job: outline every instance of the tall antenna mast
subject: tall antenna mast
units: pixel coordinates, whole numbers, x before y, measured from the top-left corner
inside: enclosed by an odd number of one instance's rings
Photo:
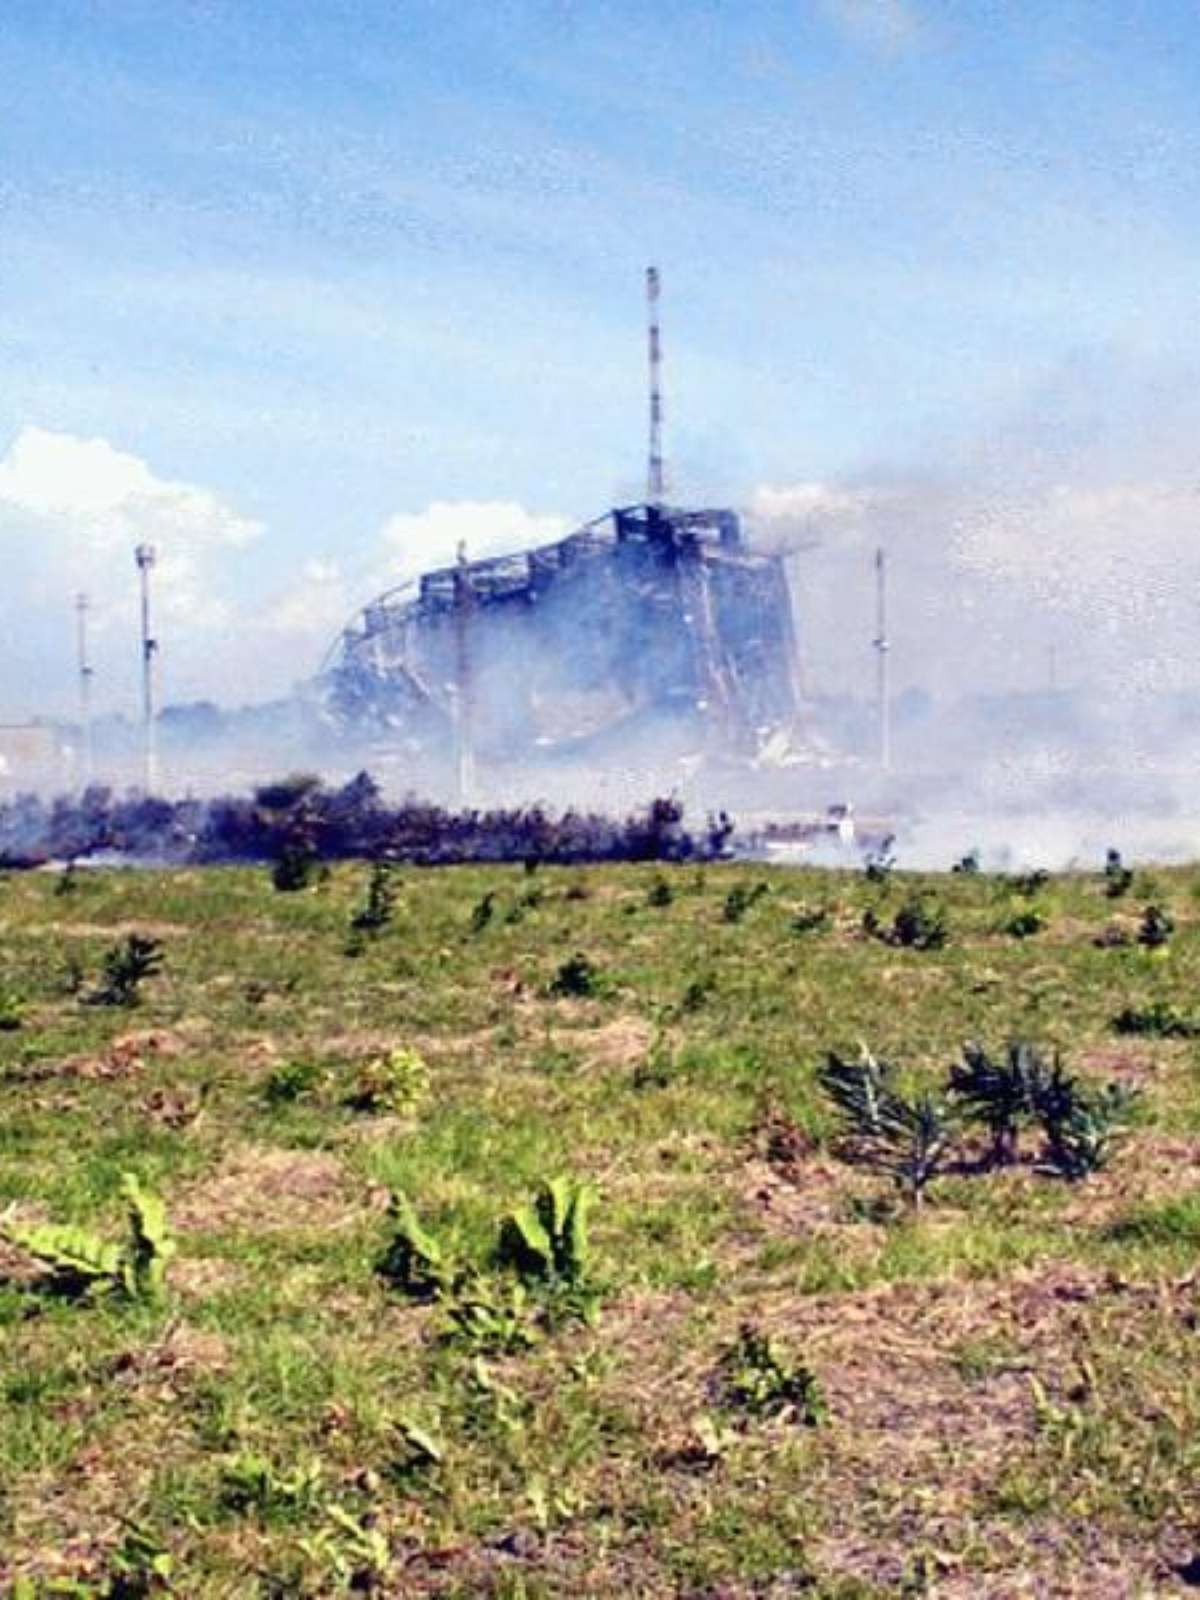
[[[876,584],[876,636],[872,643],[877,654],[877,702],[879,725],[879,758],[881,768],[885,771],[891,767],[890,709],[888,671],[888,654],[890,646],[887,633],[886,590],[886,558],[884,548],[879,546],[875,556]]]
[[[473,730],[473,695],[470,633],[475,596],[469,568],[466,541],[460,541],[457,550],[454,586],[455,668],[455,703],[456,773],[459,804],[464,808],[469,804],[474,788]]]
[[[659,315],[660,278],[657,268],[651,265],[646,272],[646,284],[648,328],[649,382],[649,439],[647,496],[650,506],[657,508],[663,504],[665,491],[662,439],[661,346]]]
[[[80,592],[76,597],[75,605],[77,622],[77,647],[82,756],[82,787],[86,789],[92,784],[94,775],[93,754],[93,737],[91,707],[91,682],[93,675],[88,652],[87,619],[89,604],[88,596]]]
[[[144,789],[147,795],[153,794],[158,783],[155,731],[154,665],[159,643],[152,635],[150,625],[150,574],[156,562],[156,552],[153,545],[142,543],[135,548],[135,561],[139,572],[140,584]]]

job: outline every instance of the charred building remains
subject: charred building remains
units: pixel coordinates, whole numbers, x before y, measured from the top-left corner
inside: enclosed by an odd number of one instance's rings
[[[323,707],[337,726],[415,750],[457,750],[461,759],[511,761],[543,756],[599,757],[642,738],[659,749],[749,758],[791,731],[798,712],[796,658],[790,594],[782,557],[749,549],[735,513],[727,510],[689,510],[644,504],[614,510],[554,543],[505,557],[457,563],[376,598],[344,632],[321,679]]]

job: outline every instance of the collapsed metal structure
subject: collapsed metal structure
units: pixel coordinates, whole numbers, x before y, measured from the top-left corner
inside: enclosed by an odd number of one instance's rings
[[[458,562],[379,596],[344,630],[319,681],[325,713],[338,727],[410,748],[456,750],[461,772],[474,757],[510,761],[542,756],[596,755],[642,734],[656,745],[750,758],[792,730],[798,711],[797,666],[791,599],[782,556],[750,549],[734,511],[719,509],[692,510],[649,503],[612,510],[557,542],[508,556],[469,562],[461,549]]]

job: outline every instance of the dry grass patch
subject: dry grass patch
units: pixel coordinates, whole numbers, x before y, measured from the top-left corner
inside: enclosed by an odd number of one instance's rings
[[[359,1218],[363,1206],[348,1196],[346,1175],[337,1157],[328,1152],[243,1146],[231,1152],[216,1173],[188,1188],[170,1207],[171,1224],[179,1232],[252,1230],[257,1233],[302,1228],[339,1228]]]

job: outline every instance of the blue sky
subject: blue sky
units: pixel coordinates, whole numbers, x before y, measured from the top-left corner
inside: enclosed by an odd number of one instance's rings
[[[837,612],[838,578],[883,529],[913,545],[913,581],[994,585],[998,609],[1034,598],[1067,638],[1081,619],[1049,591],[1028,526],[1061,487],[1045,524],[1086,562],[1103,490],[1104,546],[1126,586],[1122,528],[1135,545],[1157,512],[1164,546],[1187,526],[1200,255],[1200,11],[1193,4],[983,0],[816,0],[635,4],[550,0],[458,5],[347,0],[7,0],[0,36],[3,163],[0,167],[0,535],[13,549],[4,623],[7,716],[69,704],[69,594],[91,589],[112,704],[128,693],[128,538],[153,537],[175,556],[167,692],[251,700],[309,672],[336,618],[388,578],[445,557],[456,503],[475,550],[590,516],[640,491],[644,446],[642,271],[653,260],[664,273],[669,463],[679,498],[744,504],[792,485],[830,554],[802,579],[813,610]],[[838,677],[843,620],[813,624],[818,676]],[[1022,487],[1017,560],[996,497],[989,475]],[[980,667],[1003,682],[1006,646],[994,640]],[[909,677],[954,674],[912,650]],[[806,488],[831,486],[829,525]]]

